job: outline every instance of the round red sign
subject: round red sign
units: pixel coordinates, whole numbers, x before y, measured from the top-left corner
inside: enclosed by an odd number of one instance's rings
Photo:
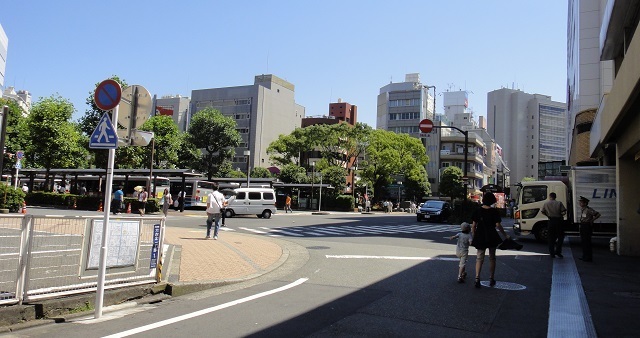
[[[419,124],[419,129],[424,133],[429,133],[432,131],[433,127],[433,122],[429,119],[423,119]]]
[[[110,110],[114,108],[120,103],[122,92],[120,84],[114,80],[108,79],[101,82],[96,88],[94,96],[94,101],[97,107],[102,110],[106,111]]]

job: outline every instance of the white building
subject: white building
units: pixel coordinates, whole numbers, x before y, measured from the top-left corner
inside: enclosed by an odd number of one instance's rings
[[[13,100],[22,110],[22,115],[26,117],[29,114],[31,106],[31,95],[28,91],[24,90],[15,91],[14,87],[10,86],[3,91],[2,96],[3,98]]]
[[[295,89],[294,85],[274,75],[269,74],[255,76],[254,85],[193,90],[191,97],[190,116],[206,108],[211,107],[217,109],[224,115],[236,119],[237,129],[243,139],[239,147],[235,149],[235,157],[232,166],[246,172],[247,162],[244,152],[250,150],[249,163],[250,167],[270,167],[271,163],[266,151],[269,144],[277,139],[280,134],[289,134],[297,127],[301,127],[301,121],[305,114],[305,108],[295,103]]]
[[[0,88],[3,88],[4,84],[6,64],[8,48],[8,38],[1,24],[0,25]]]
[[[488,132],[502,148],[504,160],[511,171],[511,181],[514,185],[525,177],[539,178],[539,162],[557,162],[566,160],[567,132],[566,107],[564,103],[552,101],[550,96],[526,93],[519,90],[503,88],[488,93],[487,108]]]
[[[187,128],[189,114],[190,102],[189,97],[184,97],[180,95],[176,95],[172,96],[164,96],[158,99],[156,99],[154,103],[156,115],[162,115],[171,116],[174,122],[177,125],[180,132],[185,132]]]

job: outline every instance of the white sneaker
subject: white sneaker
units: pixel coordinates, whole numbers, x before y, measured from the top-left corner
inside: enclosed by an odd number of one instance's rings
[[[218,238],[218,236],[214,236],[214,240],[217,240]]]
[[[211,239],[211,236],[206,236],[205,239]]]

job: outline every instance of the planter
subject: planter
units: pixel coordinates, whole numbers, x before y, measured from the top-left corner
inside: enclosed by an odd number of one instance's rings
[[[7,214],[11,211],[8,209],[4,209],[0,208],[0,214]]]

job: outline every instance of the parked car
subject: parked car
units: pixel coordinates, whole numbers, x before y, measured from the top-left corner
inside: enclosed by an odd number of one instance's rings
[[[452,209],[450,203],[445,201],[434,200],[432,201],[427,201],[421,205],[417,212],[417,221],[426,221],[426,220],[442,222],[446,222],[451,214]]]

